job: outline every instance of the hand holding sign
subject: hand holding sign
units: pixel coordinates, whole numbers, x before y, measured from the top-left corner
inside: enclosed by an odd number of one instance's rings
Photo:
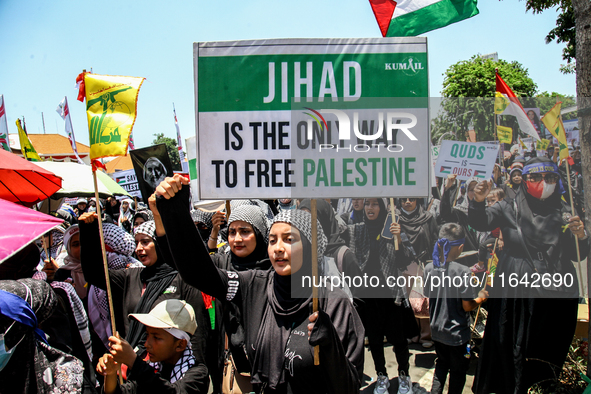
[[[482,181],[478,183],[474,189],[474,200],[477,202],[484,202],[489,193],[492,188],[492,180],[487,180],[489,181]]]
[[[457,174],[449,174],[447,177],[445,187],[446,190],[448,190],[454,186],[456,182]]]
[[[157,187],[155,192],[156,196],[162,196],[166,199],[169,199],[175,196],[175,195],[182,187],[182,185],[189,185],[189,179],[179,174],[176,174],[172,177],[166,177]]]

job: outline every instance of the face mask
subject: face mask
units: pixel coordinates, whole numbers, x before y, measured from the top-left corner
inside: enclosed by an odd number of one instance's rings
[[[5,341],[5,337],[9,330],[11,329],[15,322],[13,322],[11,326],[7,329],[6,333],[0,334],[0,371],[2,371],[8,363],[15,349],[20,343],[24,339],[24,335],[15,346],[11,349],[7,350]]]
[[[527,192],[534,197],[540,199],[545,199],[551,196],[554,192],[556,184],[548,184],[544,181],[539,182],[535,183],[533,182],[527,181]]]

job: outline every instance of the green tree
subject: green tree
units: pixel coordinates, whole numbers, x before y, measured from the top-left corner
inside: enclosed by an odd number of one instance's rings
[[[182,169],[178,152],[177,147],[177,142],[175,139],[164,136],[164,133],[157,133],[153,135],[157,138],[153,142],[154,145],[160,144],[164,143],[166,145],[167,151],[171,161],[173,170],[176,171],[181,171]]]
[[[576,39],[575,16],[571,0],[526,0],[526,11],[531,11],[535,14],[540,13],[549,8],[558,7],[560,13],[557,19],[555,28],[550,31],[546,37],[546,44],[555,41],[558,43],[566,43],[565,48],[563,48],[563,60],[567,61],[567,65],[562,65],[560,69],[565,74],[576,72]]]
[[[512,89],[517,96],[524,97],[533,97],[538,87],[529,76],[526,68],[517,61],[509,62],[502,60],[496,62],[491,59],[484,59],[477,54],[470,59],[462,61],[452,65],[446,70],[443,85],[443,97],[437,117],[432,122],[432,140],[436,145],[440,139],[447,139],[466,140],[468,130],[474,130],[478,141],[493,140],[494,119],[492,115],[496,88],[495,69],[498,69],[502,78]],[[517,130],[518,126],[515,117],[501,117],[501,124]]]

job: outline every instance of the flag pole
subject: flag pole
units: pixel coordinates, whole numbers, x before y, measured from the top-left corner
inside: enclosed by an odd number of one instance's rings
[[[568,161],[568,159],[564,159],[566,163],[567,177],[569,192],[569,196],[571,208],[571,211],[574,215],[576,213],[573,200],[571,182],[570,171],[570,167]],[[580,291],[583,291],[582,272],[579,244],[578,237],[575,233],[575,243],[577,256],[577,260],[579,272],[579,281]]]
[[[95,193],[95,199],[97,202],[96,206],[98,218],[99,231],[104,270],[106,285],[106,289],[108,301],[112,331],[112,335],[116,336],[116,332],[115,316],[112,295],[110,282],[109,271],[107,261],[105,244],[103,231],[102,218],[102,214],[100,205],[100,201],[98,191],[98,185],[96,171],[98,170],[93,166],[93,171],[92,171],[94,183]],[[123,378],[121,374],[119,374],[119,381],[122,385],[123,381]]]
[[[393,222],[394,222],[398,223],[397,216],[396,218],[395,211],[394,200],[391,196],[390,198],[390,208]],[[394,236],[394,240],[395,250],[399,250],[398,237],[396,236]]]
[[[570,167],[568,159],[565,159],[567,178],[569,192],[569,196],[571,211],[574,215],[576,212],[574,206],[573,198],[573,194],[572,190],[570,172]],[[575,235],[575,242],[577,257],[577,264],[579,271],[579,280],[580,292],[583,291],[582,270],[578,237],[579,236]],[[558,119],[562,125],[562,129],[565,130],[562,122],[562,115],[563,114],[559,113]],[[556,96],[556,101],[558,104],[558,96]],[[559,145],[561,144],[557,137]]]
[[[317,222],[317,203],[316,199],[311,199],[311,213],[312,219],[311,227],[312,239],[312,269],[313,281],[312,285],[313,299],[313,313],[318,311],[318,289],[313,283],[318,283],[318,247],[317,237],[318,233]],[[319,344],[314,347],[314,365],[319,365]]]

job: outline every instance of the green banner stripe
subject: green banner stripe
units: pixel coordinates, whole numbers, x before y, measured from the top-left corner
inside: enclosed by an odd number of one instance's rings
[[[346,93],[363,97],[428,97],[427,53],[359,53],[361,54],[285,55],[268,55],[205,57],[199,58],[198,66],[199,112],[291,110],[291,100],[295,91],[295,72],[298,62],[300,68],[298,78],[309,78],[311,73],[311,96],[317,98],[324,89],[325,102],[332,102],[331,92],[335,92],[341,104]],[[270,71],[269,63],[274,63],[273,93],[270,93],[269,79]],[[305,102],[308,94],[307,85],[303,84],[300,88],[301,101]],[[361,92],[357,92],[359,77]],[[348,79],[344,78],[348,71]]]

